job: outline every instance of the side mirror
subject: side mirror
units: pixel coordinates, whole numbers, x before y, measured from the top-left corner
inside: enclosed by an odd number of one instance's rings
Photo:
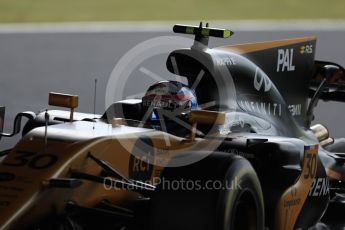
[[[193,142],[195,139],[196,133],[196,129],[198,122],[199,124],[214,125],[223,125],[225,122],[225,113],[221,112],[210,111],[204,110],[194,110],[190,112],[189,117],[189,122],[192,124],[191,139]]]
[[[335,63],[320,61],[315,61],[314,69],[313,71],[313,75],[311,81],[317,85],[324,81],[328,84],[343,85],[345,85],[345,69],[341,66]]]
[[[70,122],[72,122],[75,108],[77,108],[79,103],[79,99],[77,95],[73,95],[57,93],[52,92],[50,93],[49,94],[49,99],[48,104],[54,106],[69,108],[70,108],[71,112],[70,113]]]
[[[344,80],[345,76],[344,77],[345,70],[340,66],[335,64],[322,62],[316,62],[313,70],[317,72],[313,75],[315,75],[312,79],[311,83],[311,87],[309,89],[309,95],[311,99],[308,106],[306,116],[306,124],[309,128],[313,119],[314,121],[314,110],[320,98],[325,100],[325,94],[327,94],[326,97],[330,94],[329,90],[324,90],[331,86],[333,87],[332,91],[337,93],[339,86],[343,87],[345,84]],[[336,100],[338,96],[339,98],[339,93],[334,95]],[[340,93],[341,96],[341,90]]]
[[[326,79],[327,83],[334,83],[338,82],[338,80],[342,77],[343,73],[341,69],[338,66],[334,65],[325,65],[321,70],[321,75]]]

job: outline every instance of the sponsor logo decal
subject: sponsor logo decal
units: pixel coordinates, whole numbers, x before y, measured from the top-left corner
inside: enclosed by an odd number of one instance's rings
[[[143,181],[148,181],[151,177],[153,172],[154,158],[154,150],[152,140],[148,138],[139,138],[134,145],[131,156],[130,155],[129,166],[129,175],[130,179],[138,180]]]
[[[255,157],[256,156],[252,153],[243,152],[243,151],[237,149],[231,148],[220,148],[219,150],[223,152],[229,153],[240,156],[247,158],[254,159]]]
[[[313,181],[311,188],[309,192],[309,196],[315,197],[324,196],[328,195],[329,193],[329,179],[327,178],[314,178]]]
[[[289,200],[285,200],[284,203],[284,208],[290,208],[291,206],[295,206],[300,204],[301,200],[300,198],[296,198],[296,199]]]
[[[278,49],[277,68],[277,72],[294,71],[295,71],[295,67],[293,64],[294,49],[290,48],[292,49]]]
[[[232,57],[227,57],[229,58],[225,58],[217,60],[217,65],[222,66],[231,66],[236,65],[236,60]]]
[[[254,88],[258,91],[260,91],[262,89],[265,91],[263,92],[268,92],[271,88],[272,87],[272,83],[268,76],[262,72],[259,68],[256,68],[254,80]]]
[[[239,100],[238,103],[239,106],[243,111],[257,114],[274,116],[281,117],[284,110],[284,106],[286,106],[286,105],[278,103],[261,101],[252,100],[248,100],[244,99],[245,100]],[[299,116],[301,115],[302,105],[300,104],[293,104],[287,106],[289,112],[290,111],[292,115],[293,116]]]
[[[292,116],[297,116],[301,115],[302,105],[300,104],[294,104],[292,105],[288,105],[288,110],[291,112]]]
[[[264,102],[254,101],[240,100],[239,103],[239,105],[244,111],[259,114],[266,115],[281,116],[282,114],[282,104],[276,103]]]
[[[313,45],[303,45],[305,46],[301,46],[300,49],[300,53],[303,54],[312,54],[313,52]]]
[[[290,192],[292,199],[288,200],[284,200],[284,208],[290,208],[291,206],[295,206],[300,204],[301,200],[298,196],[297,198],[297,188],[294,186],[290,188]]]

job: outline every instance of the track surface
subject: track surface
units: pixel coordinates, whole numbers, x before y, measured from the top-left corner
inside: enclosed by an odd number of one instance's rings
[[[88,112],[93,112],[93,86],[94,78],[98,77],[97,113],[103,113],[105,105],[104,96],[107,81],[117,61],[131,48],[144,40],[158,36],[174,34],[166,32],[128,32],[124,31],[118,32],[65,32],[54,33],[0,33],[0,105],[6,105],[6,112],[5,131],[11,131],[14,117],[18,112],[28,110],[37,111],[47,106],[47,98],[50,91],[71,93],[80,95],[80,105],[77,111]],[[345,50],[344,46],[345,36],[345,31],[328,30],[314,31],[300,29],[296,31],[274,31],[270,30],[257,32],[246,31],[237,31],[236,35],[229,40],[213,39],[210,43],[210,47],[220,45],[288,38],[310,35],[318,35],[318,42],[315,56],[319,59],[333,61],[345,66]],[[321,102],[316,110],[316,121],[327,125],[331,131],[331,135],[337,137],[345,136],[344,123],[345,105],[332,102]],[[10,147],[18,140],[14,138],[10,140],[6,139],[1,140],[0,149]],[[138,87],[143,85],[138,82]]]

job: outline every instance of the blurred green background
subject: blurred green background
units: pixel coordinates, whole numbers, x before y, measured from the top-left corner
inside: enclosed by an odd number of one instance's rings
[[[53,22],[76,21],[100,21],[163,20],[225,20],[248,19],[339,19],[345,18],[345,0],[247,0],[0,0],[0,22]]]

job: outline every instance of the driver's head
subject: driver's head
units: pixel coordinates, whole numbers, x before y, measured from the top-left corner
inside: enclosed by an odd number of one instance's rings
[[[197,99],[194,90],[189,89],[185,84],[175,81],[161,81],[149,87],[145,95],[142,99],[143,106],[148,113],[152,110],[151,119],[168,119],[172,120],[176,117],[189,113],[192,109],[196,109],[198,106]]]

